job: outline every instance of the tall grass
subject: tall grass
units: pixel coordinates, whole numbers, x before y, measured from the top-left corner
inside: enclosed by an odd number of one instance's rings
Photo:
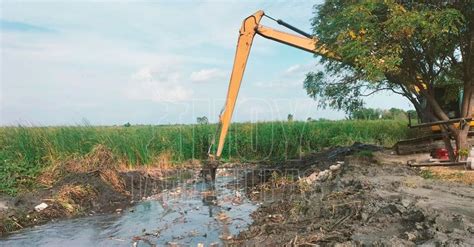
[[[72,157],[87,154],[96,144],[102,144],[111,149],[115,156],[131,166],[152,165],[157,156],[166,153],[171,154],[171,160],[177,163],[190,159],[206,159],[208,148],[216,129],[216,125],[170,125],[166,126],[97,127],[89,126],[63,127],[8,127],[0,128],[0,190],[11,193],[20,184],[28,184],[44,168]],[[353,121],[339,121],[293,122],[237,123],[231,126],[222,157],[225,160],[243,160],[290,159],[297,158],[305,153],[327,147],[338,145],[349,145],[356,141],[388,146],[393,145],[397,140],[405,138],[407,134],[406,123],[391,120]]]

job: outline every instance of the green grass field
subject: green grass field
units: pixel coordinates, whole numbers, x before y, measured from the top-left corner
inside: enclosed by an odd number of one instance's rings
[[[131,167],[138,166],[153,166],[158,156],[166,154],[174,164],[191,159],[198,159],[202,160],[207,158],[207,151],[212,137],[215,133],[216,125],[171,125],[167,126],[96,127],[90,126],[62,127],[8,127],[0,128],[0,158],[1,162],[0,179],[0,192],[15,193],[18,187],[29,187],[41,170],[62,161],[87,154],[95,145],[102,144],[111,149],[116,158]],[[225,160],[255,161],[262,160],[281,160],[289,158],[297,158],[305,153],[327,147],[339,145],[349,145],[357,141],[387,146],[391,146],[398,140],[406,138],[408,130],[404,121],[384,120],[351,121],[342,120],[341,121],[285,122],[242,123],[232,124],[222,157]]]

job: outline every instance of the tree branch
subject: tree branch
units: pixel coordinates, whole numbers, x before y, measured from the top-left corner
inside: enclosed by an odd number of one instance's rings
[[[362,94],[359,96],[365,97],[369,96],[377,92],[383,91],[385,90],[389,90],[392,88],[388,87],[386,88],[382,88],[376,89],[373,91],[367,94]]]

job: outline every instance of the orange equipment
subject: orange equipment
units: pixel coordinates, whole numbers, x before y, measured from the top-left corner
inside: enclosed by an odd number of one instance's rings
[[[236,52],[225,105],[220,115],[220,122],[219,126],[220,132],[217,146],[217,150],[215,154],[211,154],[211,149],[214,144],[214,140],[209,149],[208,154],[211,159],[218,159],[221,155],[226,137],[229,127],[243,76],[253,39],[256,34],[275,41],[298,48],[305,51],[321,55],[331,59],[340,60],[338,56],[327,49],[325,45],[320,43],[318,39],[307,33],[296,28],[281,20],[276,20],[268,16],[261,10],[244,19],[243,23],[240,29]],[[299,34],[297,35],[284,32],[260,25],[260,20],[265,16],[275,21],[279,24]]]

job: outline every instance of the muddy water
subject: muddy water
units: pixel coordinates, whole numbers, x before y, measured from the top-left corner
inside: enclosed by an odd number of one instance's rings
[[[176,243],[180,245],[187,245],[196,246],[199,242],[208,245],[215,243],[222,244],[223,239],[242,230],[251,222],[250,213],[257,209],[257,205],[244,197],[245,193],[239,186],[234,186],[241,171],[229,171],[218,177],[214,185],[200,181],[195,182],[177,181],[174,188],[153,196],[119,213],[58,221],[49,223],[45,225],[23,230],[4,239],[0,239],[0,246],[129,246],[133,245],[142,246],[149,246],[154,243],[159,246]]]

